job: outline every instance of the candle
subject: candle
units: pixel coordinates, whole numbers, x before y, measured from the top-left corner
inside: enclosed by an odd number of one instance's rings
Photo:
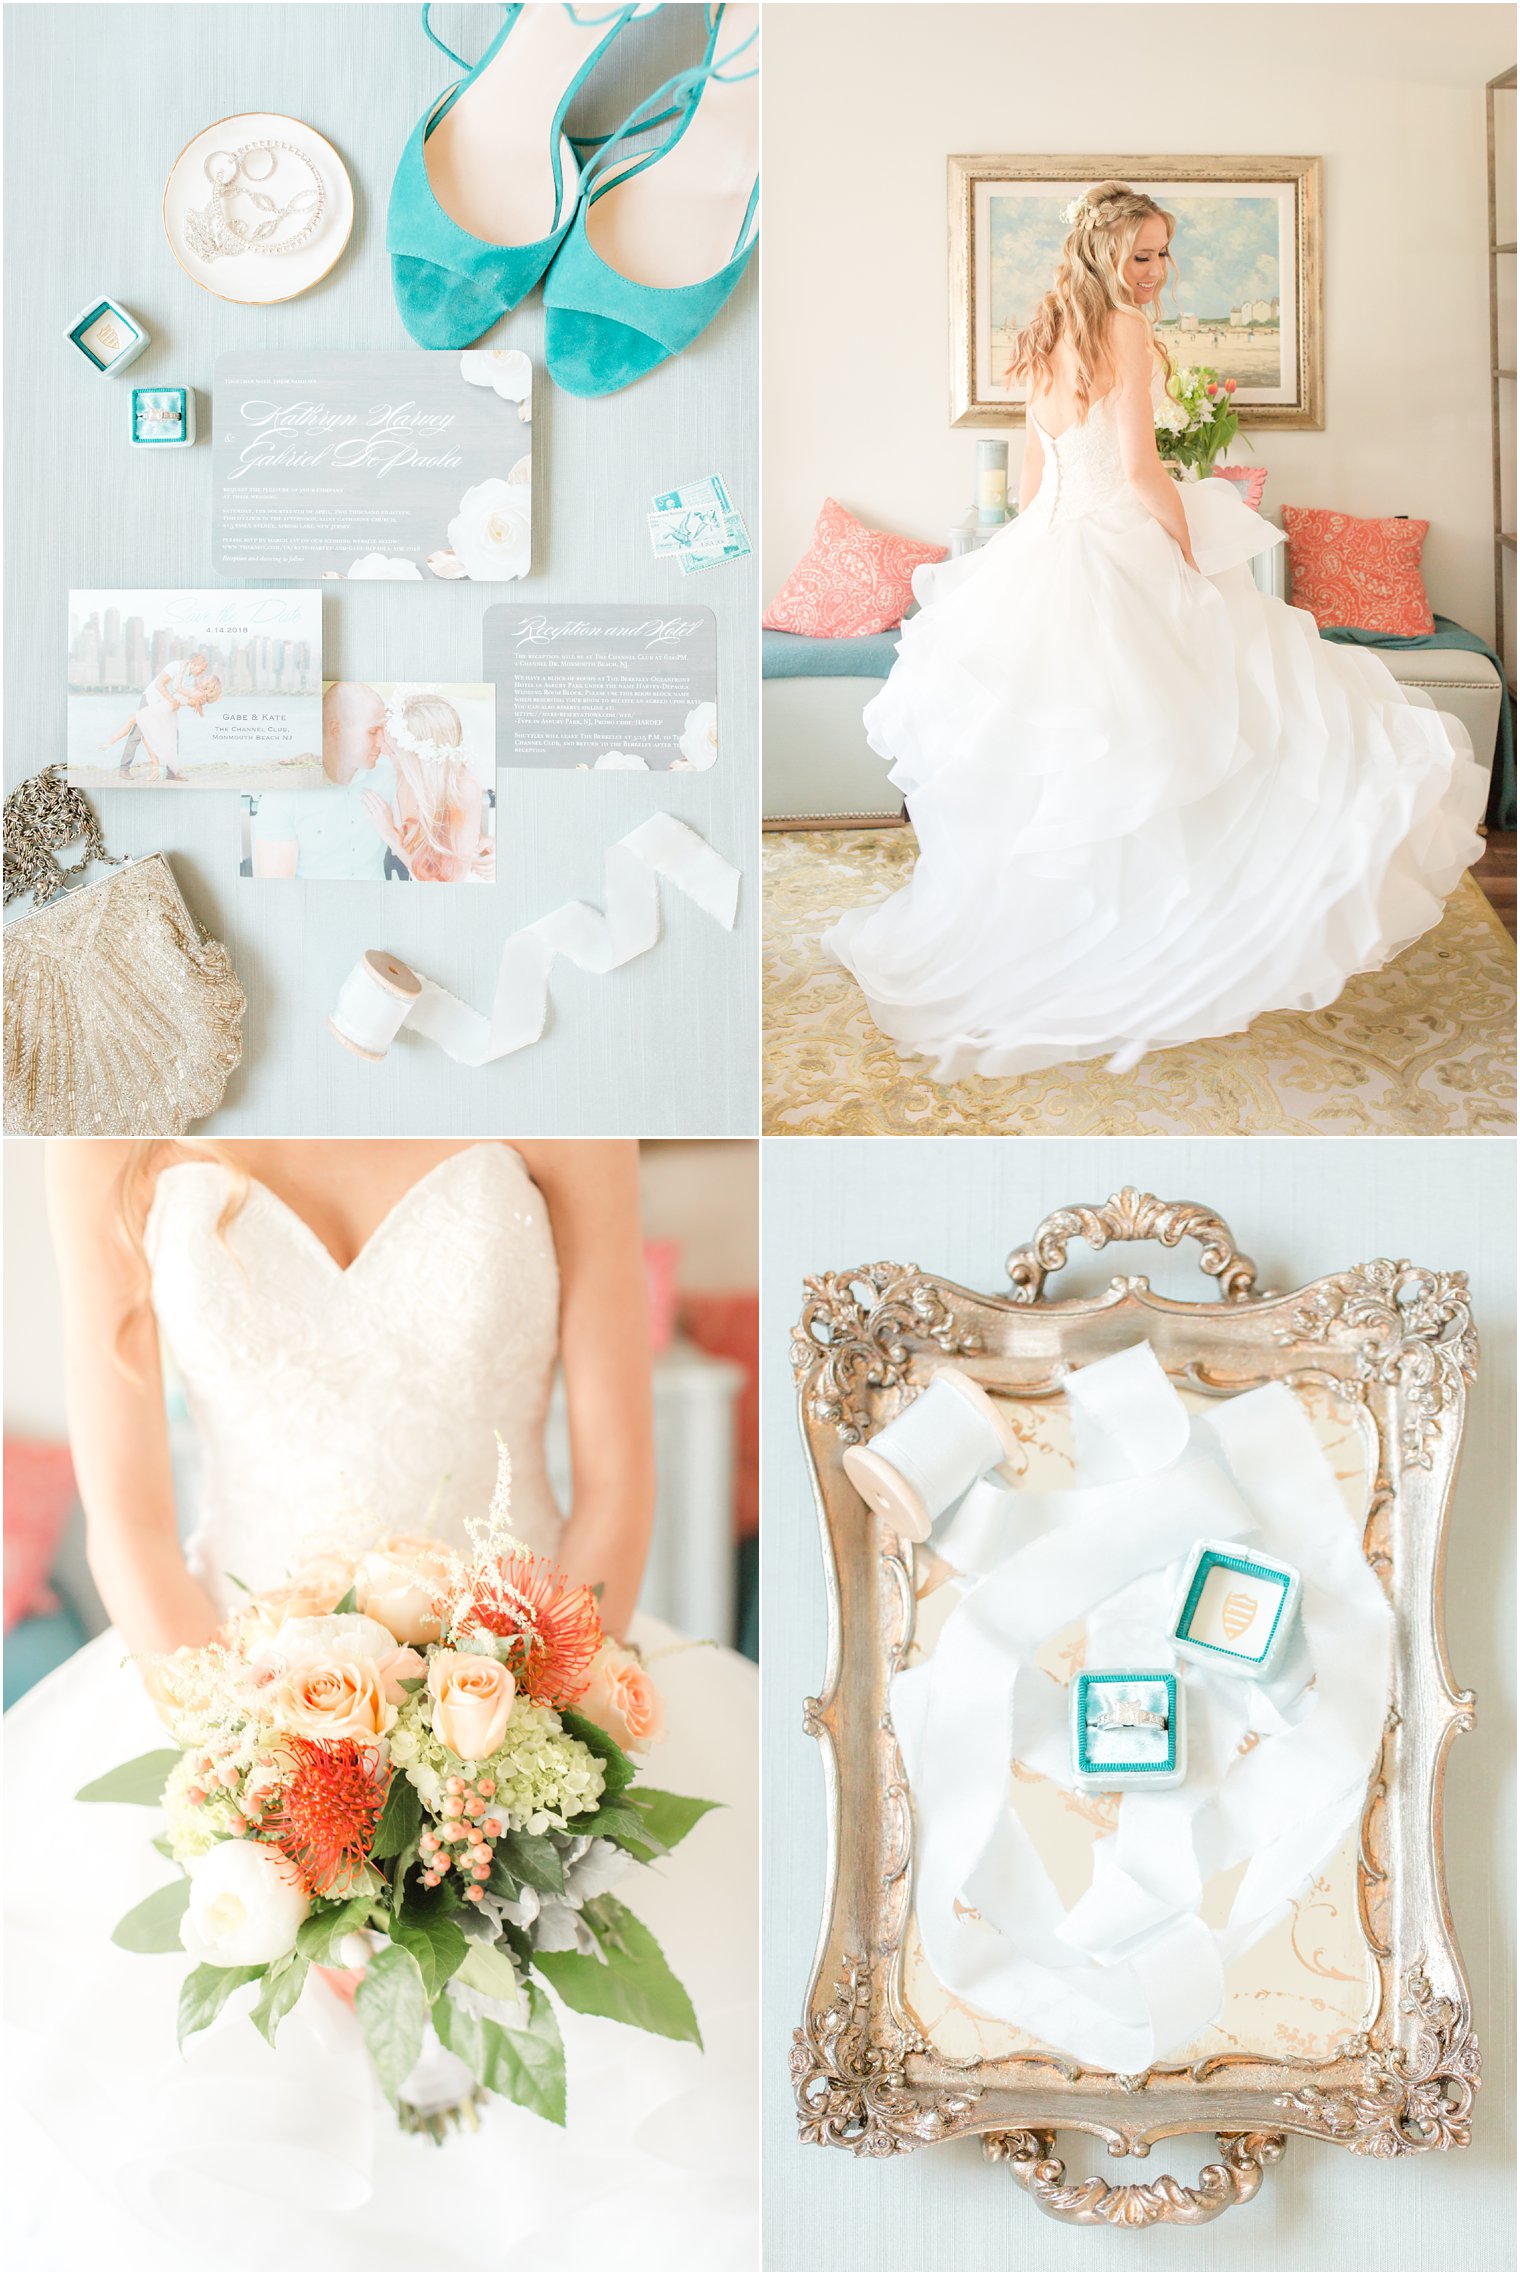
[[[1006,440],[986,439],[977,443],[977,507],[979,524],[984,527],[997,527],[1007,520],[1008,445]]]

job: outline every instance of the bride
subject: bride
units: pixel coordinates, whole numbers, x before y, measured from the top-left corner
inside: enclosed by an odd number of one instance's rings
[[[1175,223],[1148,195],[1105,181],[1076,204],[1054,283],[1016,342],[1009,369],[1029,390],[1019,516],[981,551],[914,575],[921,611],[905,624],[896,665],[864,715],[869,738],[905,794],[920,853],[910,884],[877,906],[848,910],[825,937],[902,1053],[930,1058],[934,1080],[1015,1075],[1104,1055],[1121,1072],[1152,1050],[1239,1031],[1267,1011],[1328,1006],[1353,974],[1381,967],[1439,920],[1444,901],[1481,849],[1475,829],[1487,787],[1460,722],[1414,702],[1373,654],[1320,641],[1313,618],[1259,592],[1247,563],[1283,539],[1221,480],[1173,484],[1156,452],[1153,396],[1172,368],[1153,326]]]
[[[729,2268],[754,2264],[755,1718],[754,1670],[726,1650],[691,1648],[635,1611],[654,1507],[650,1367],[632,1144],[260,1141],[228,1146],[72,1141],[50,1151],[50,1203],[63,1298],[73,1448],[95,1579],[116,1625],[23,1698],[7,1718],[9,2261],[33,2269],[284,2269]],[[127,1655],[203,1642],[238,1594],[278,1585],[306,1546],[431,1526],[452,1545],[491,1498],[498,1430],[511,1448],[513,1533],[601,1591],[603,1626],[640,1642],[665,1702],[669,1734],[650,1762],[657,1784],[725,1801],[664,1864],[626,1889],[694,1999],[706,2052],[564,2011],[570,2120],[564,2131],[493,2097],[474,2136],[402,2134],[373,2080],[352,2012],[314,1973],[271,2052],[241,2012],[175,2049],[179,1962],[114,1949],[111,1927],[164,1878],[149,1811],[71,1799],[91,1777],[167,1741]],[[194,1533],[182,1554],[160,1369],[161,1341],[173,1348],[198,1443]],[[544,1424],[556,1362],[562,1367],[575,1483],[570,1515],[562,1520],[544,1467]]]

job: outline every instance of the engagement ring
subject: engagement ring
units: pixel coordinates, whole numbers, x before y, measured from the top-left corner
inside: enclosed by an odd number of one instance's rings
[[[1168,1726],[1168,1717],[1164,1711],[1151,1709],[1132,1703],[1119,1703],[1104,1708],[1090,1723],[1090,1727],[1108,1731],[1131,1729],[1156,1729],[1165,1730]]]

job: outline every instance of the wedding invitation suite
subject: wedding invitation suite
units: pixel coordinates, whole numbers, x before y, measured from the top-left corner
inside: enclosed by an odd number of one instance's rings
[[[555,606],[498,603],[484,617],[484,668],[497,687],[498,757],[500,765],[602,770],[707,770],[717,759],[715,619],[702,607],[666,610],[627,605]]]
[[[83,789],[184,787],[189,789],[309,791],[322,783],[322,612],[319,592],[147,590],[76,590],[69,595],[67,747],[69,782]]]
[[[495,881],[495,698],[492,686],[338,681],[326,683],[322,706],[323,777],[318,789],[294,799],[279,791],[245,795],[242,801],[240,874],[260,880],[485,883]]]
[[[528,574],[532,555],[532,364],[522,349],[428,353],[234,352],[217,359],[214,405],[214,550],[218,568],[230,577],[427,581],[433,578],[512,581]]]

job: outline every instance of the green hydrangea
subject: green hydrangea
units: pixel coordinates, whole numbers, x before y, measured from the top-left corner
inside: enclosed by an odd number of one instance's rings
[[[185,1753],[175,1765],[166,1782],[163,1799],[166,1833],[176,1860],[183,1862],[207,1853],[218,1841],[233,1836],[232,1818],[238,1813],[236,1799],[219,1790],[198,1804],[189,1800],[190,1789],[200,1784],[194,1756]]]
[[[428,1809],[435,1815],[442,1813],[445,1780],[449,1775],[490,1776],[497,1785],[491,1808],[502,1815],[509,1830],[533,1833],[564,1829],[569,1819],[597,1806],[606,1781],[601,1760],[584,1743],[564,1731],[558,1713],[519,1694],[514,1700],[503,1744],[490,1758],[477,1762],[461,1761],[441,1742],[431,1727],[431,1698],[425,1688],[413,1692],[404,1703],[389,1738],[392,1761],[402,1768]]]

